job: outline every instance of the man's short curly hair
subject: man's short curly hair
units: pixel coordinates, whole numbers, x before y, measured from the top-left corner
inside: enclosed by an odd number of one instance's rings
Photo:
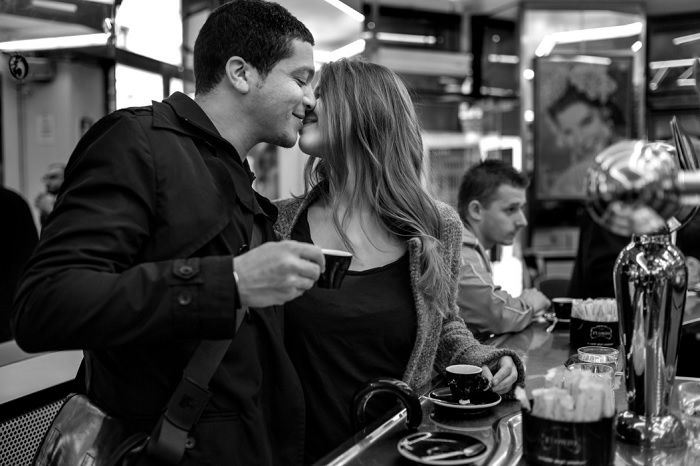
[[[314,45],[314,39],[307,27],[283,7],[276,3],[260,0],[234,0],[217,8],[211,13],[202,27],[195,42],[194,57],[195,93],[199,95],[211,91],[223,78],[227,61],[233,56],[240,56],[255,68],[264,78],[279,61],[292,55],[292,41],[297,39]]]

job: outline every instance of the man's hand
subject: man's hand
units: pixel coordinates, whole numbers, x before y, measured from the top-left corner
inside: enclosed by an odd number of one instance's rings
[[[532,308],[535,314],[541,313],[545,310],[550,306],[550,300],[543,294],[538,290],[534,288],[527,288],[529,289],[524,289],[519,298],[526,304]]]
[[[293,241],[282,241],[265,243],[254,249],[233,259],[234,269],[238,277],[239,298],[242,305],[253,307],[264,307],[272,305],[280,305],[299,296],[312,287],[325,267],[325,262],[321,249],[311,244]]]
[[[488,366],[482,366],[483,374],[491,383],[491,389],[495,392],[501,394],[506,393],[511,390],[513,385],[517,380],[517,370],[514,362],[510,356],[503,356],[498,363],[498,369],[495,375],[492,375],[492,373]]]

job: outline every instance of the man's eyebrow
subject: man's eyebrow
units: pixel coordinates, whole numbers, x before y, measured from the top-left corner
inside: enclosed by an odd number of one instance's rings
[[[315,73],[315,69],[310,67],[304,66],[296,69],[292,71],[292,74],[304,74],[306,75],[308,80],[311,81],[313,78]]]

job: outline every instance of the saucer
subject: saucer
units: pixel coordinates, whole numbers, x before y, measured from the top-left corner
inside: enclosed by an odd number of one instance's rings
[[[410,460],[421,464],[432,465],[460,465],[472,463],[484,459],[488,452],[488,448],[484,442],[468,435],[456,432],[419,432],[406,436],[397,443],[397,450],[401,455]]]
[[[429,393],[428,398],[435,404],[442,407],[466,411],[480,411],[498,404],[501,402],[501,396],[495,392],[489,391],[481,392],[473,395],[468,403],[460,403],[452,401],[452,395],[449,387],[445,387],[433,390]]]

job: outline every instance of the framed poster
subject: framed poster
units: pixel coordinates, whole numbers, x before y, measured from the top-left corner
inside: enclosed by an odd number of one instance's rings
[[[535,59],[535,73],[534,170],[535,195],[538,200],[569,200],[584,199],[587,170],[597,154],[610,145],[622,139],[631,138],[633,121],[632,108],[633,102],[632,57],[576,56],[543,57]]]

